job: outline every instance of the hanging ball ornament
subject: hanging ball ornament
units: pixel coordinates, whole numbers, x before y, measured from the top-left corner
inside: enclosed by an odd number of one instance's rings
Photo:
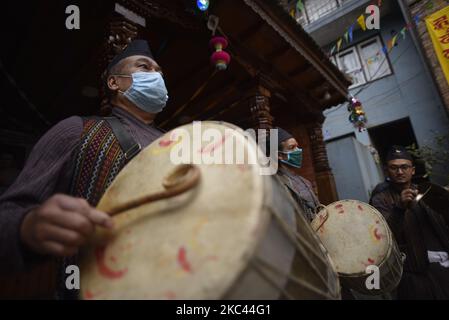
[[[360,106],[356,106],[358,107],[355,107],[355,113],[358,115],[363,115],[365,114],[363,110]]]
[[[356,122],[356,118],[354,114],[350,114],[349,116],[349,120],[351,123],[355,123]]]
[[[229,54],[225,51],[224,50],[228,45],[228,41],[223,37],[213,37],[210,42],[210,46],[215,50],[211,57],[211,63],[219,70],[226,70],[230,62],[231,58]]]
[[[361,132],[365,130],[365,125],[367,122],[367,118],[362,105],[360,101],[353,97],[351,100],[351,104],[352,105],[348,106],[348,110],[350,113],[349,117],[349,121],[352,123],[358,128],[359,132]]]

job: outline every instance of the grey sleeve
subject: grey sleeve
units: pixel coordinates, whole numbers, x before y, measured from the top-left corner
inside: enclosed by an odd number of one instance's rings
[[[13,184],[0,196],[0,272],[17,271],[24,270],[33,254],[28,252],[22,245],[20,238],[20,229],[22,221],[26,214],[49,198],[54,194],[57,183],[67,183],[71,181],[60,181],[68,178],[64,171],[79,140],[83,129],[83,123],[80,117],[73,116],[62,121],[53,127],[37,142],[27,160],[23,169]]]

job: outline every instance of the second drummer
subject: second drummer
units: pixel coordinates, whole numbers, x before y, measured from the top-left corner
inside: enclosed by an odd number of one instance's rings
[[[278,128],[278,152],[279,166],[278,175],[293,195],[296,198],[306,214],[306,219],[309,221],[313,220],[316,210],[320,203],[313,189],[311,182],[299,175],[296,170],[302,167],[302,151],[296,139],[287,131],[281,128]]]

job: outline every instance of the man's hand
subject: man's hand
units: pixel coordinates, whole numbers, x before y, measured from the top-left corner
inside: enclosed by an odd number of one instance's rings
[[[409,208],[412,202],[418,194],[418,191],[413,189],[406,189],[401,192],[401,202],[404,208]]]
[[[101,226],[107,228],[112,228],[113,224],[110,216],[90,206],[86,200],[65,195],[54,195],[40,206],[26,215],[21,226],[20,234],[22,242],[32,250],[37,253],[59,256],[72,256],[78,252],[78,248],[86,243],[90,235],[92,235],[96,226]]]

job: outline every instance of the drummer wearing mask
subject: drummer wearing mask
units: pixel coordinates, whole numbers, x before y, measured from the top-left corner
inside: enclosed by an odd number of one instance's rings
[[[313,190],[311,182],[300,176],[296,171],[302,167],[302,156],[303,150],[299,146],[295,138],[287,131],[281,128],[278,128],[278,152],[279,166],[278,175],[293,195],[305,212],[307,221],[311,221],[314,218],[319,201]]]
[[[449,250],[448,229],[443,220],[438,219],[438,215],[430,214],[428,209],[415,203],[414,199],[418,194],[418,187],[411,182],[415,169],[411,155],[401,146],[393,146],[387,156],[387,169],[388,181],[380,184],[375,188],[369,202],[384,215],[392,231],[401,251],[406,254],[403,275],[397,291],[397,299],[449,299],[449,259],[448,254]]]
[[[110,118],[72,116],[53,126],[35,145],[21,173],[15,182],[0,198],[0,274],[7,275],[14,271],[24,270],[38,263],[47,262],[57,257],[64,259],[58,263],[61,270],[57,282],[61,287],[57,295],[61,298],[76,298],[76,293],[65,290],[65,265],[76,264],[75,258],[78,251],[87,241],[97,227],[113,228],[112,219],[105,213],[95,209],[98,201],[120,171],[137,153],[161,136],[162,132],[155,127],[153,122],[158,113],[165,107],[168,97],[160,66],[156,62],[146,41],[135,40],[113,59],[107,69],[107,83],[112,111]]]

